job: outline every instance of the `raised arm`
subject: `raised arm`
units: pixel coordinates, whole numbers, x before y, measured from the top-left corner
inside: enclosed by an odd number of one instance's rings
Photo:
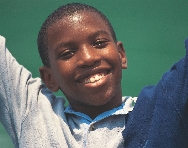
[[[5,42],[5,38],[1,36],[0,37],[0,121],[4,126],[13,139],[14,140],[18,138],[19,138],[19,133],[12,132],[15,131],[20,131],[22,121],[26,118],[28,112],[27,112],[31,106],[33,100],[30,98],[34,98],[37,99],[37,97],[32,97],[32,95],[36,95],[37,96],[39,89],[40,88],[42,84],[40,79],[33,79],[30,72],[21,65],[18,64],[18,63],[8,50],[6,47]]]
[[[130,115],[126,128],[123,133],[125,141],[125,147],[129,148],[130,147],[187,147],[188,143],[187,138],[188,140],[188,39],[185,40],[186,53],[185,57],[173,65],[170,70],[166,72],[156,86],[151,86],[143,88],[138,98],[135,106],[133,111]]]

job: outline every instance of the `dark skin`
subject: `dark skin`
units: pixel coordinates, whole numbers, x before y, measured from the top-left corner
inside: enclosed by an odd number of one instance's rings
[[[48,37],[47,35],[50,63],[51,67],[46,67],[44,66],[40,68],[41,77],[46,86],[52,91],[55,92],[60,88],[67,98],[72,108],[76,111],[84,113],[93,119],[100,114],[108,110],[112,109],[121,105],[122,103],[121,81],[122,73],[122,69],[127,68],[127,61],[122,42],[114,42],[110,30],[102,19],[96,14],[92,12],[82,12],[80,13],[76,13],[71,16],[68,16],[58,21],[52,25],[48,31]]]

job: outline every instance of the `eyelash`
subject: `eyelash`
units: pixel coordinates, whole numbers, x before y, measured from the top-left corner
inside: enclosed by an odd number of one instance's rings
[[[107,45],[108,40],[104,39],[100,39],[96,40],[96,41],[93,45],[93,47],[99,48],[100,49],[106,47]]]
[[[65,51],[59,56],[63,59],[68,59],[72,57],[74,55],[75,51],[73,50],[67,50]]]

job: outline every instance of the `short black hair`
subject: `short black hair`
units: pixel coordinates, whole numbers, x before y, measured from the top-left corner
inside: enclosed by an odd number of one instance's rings
[[[38,43],[38,49],[43,65],[47,67],[50,67],[50,63],[48,49],[47,32],[49,27],[59,20],[63,19],[64,17],[73,15],[75,13],[83,12],[87,11],[89,12],[93,12],[100,16],[104,22],[105,22],[111,33],[114,42],[117,42],[116,35],[113,28],[111,24],[105,15],[101,12],[95,8],[91,6],[85,4],[75,3],[70,3],[60,7],[50,14],[44,22],[38,34],[37,45]]]

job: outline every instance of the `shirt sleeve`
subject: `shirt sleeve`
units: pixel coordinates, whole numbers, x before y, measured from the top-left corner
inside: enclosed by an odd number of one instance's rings
[[[28,115],[30,108],[35,104],[32,102],[37,102],[37,98],[40,88],[42,85],[41,79],[37,78],[33,80],[31,73],[16,61],[14,57],[11,54],[6,47],[5,42],[5,38],[1,36],[0,37],[0,121],[3,125],[9,134],[10,136],[11,134],[12,139],[19,139],[20,133],[17,132],[21,130],[21,124],[27,116],[27,113]]]
[[[172,66],[169,71],[166,72],[158,83],[154,86],[148,86],[142,89],[139,95],[133,111],[130,113],[129,118],[124,131],[123,130],[124,142],[124,147],[159,147],[187,147],[188,143],[187,138],[188,140],[188,39],[185,40],[186,55]]]

